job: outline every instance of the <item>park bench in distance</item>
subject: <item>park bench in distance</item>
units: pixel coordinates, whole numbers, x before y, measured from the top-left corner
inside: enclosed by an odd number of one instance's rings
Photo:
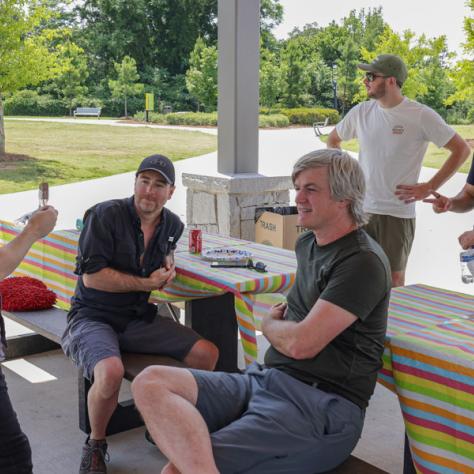
[[[74,110],[74,118],[77,116],[95,116],[99,119],[101,112],[101,108],[97,107],[79,107]]]

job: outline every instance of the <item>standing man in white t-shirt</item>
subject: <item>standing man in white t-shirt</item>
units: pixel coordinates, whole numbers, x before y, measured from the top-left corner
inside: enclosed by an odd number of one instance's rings
[[[466,142],[434,111],[426,106],[402,96],[401,88],[408,75],[406,65],[397,55],[384,54],[378,56],[372,63],[357,65],[367,73],[364,82],[370,100],[359,104],[350,110],[344,118],[329,135],[327,144],[328,148],[340,148],[341,141],[358,138],[360,147],[359,160],[367,179],[367,191],[364,208],[372,216],[366,230],[383,248],[389,259],[391,266],[393,286],[403,286],[405,281],[405,271],[415,232],[415,202],[425,198],[435,191],[453,175],[469,156],[470,149]],[[450,155],[438,172],[427,182],[418,183],[422,162],[429,142],[450,150]]]

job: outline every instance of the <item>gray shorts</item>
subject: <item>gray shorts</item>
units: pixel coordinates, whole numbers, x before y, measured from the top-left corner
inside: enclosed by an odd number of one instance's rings
[[[299,381],[277,369],[264,368],[254,363],[242,375],[190,369],[198,384],[197,408],[205,420],[210,431],[214,457],[219,471],[224,474],[232,473],[311,474],[328,471],[343,462],[351,453],[360,437],[366,411],[339,395],[325,392]]]
[[[370,222],[363,228],[383,249],[389,260],[392,272],[405,271],[415,235],[416,218],[400,218],[388,215],[370,214]]]
[[[68,325],[61,342],[62,347],[65,353],[74,363],[78,368],[82,368],[86,377],[91,381],[95,365],[103,359],[114,356],[120,357],[121,352],[131,352],[147,354],[156,354],[169,356],[179,360],[183,360],[197,341],[202,338],[190,328],[179,324],[170,319],[157,315],[153,321],[147,322],[136,319],[130,321],[123,333],[118,333],[107,323],[85,318],[75,318]]]

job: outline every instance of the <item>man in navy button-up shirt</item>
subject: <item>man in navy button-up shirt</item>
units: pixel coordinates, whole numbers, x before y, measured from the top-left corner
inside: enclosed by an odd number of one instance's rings
[[[218,358],[218,349],[189,328],[157,315],[155,306],[147,302],[150,292],[164,287],[175,277],[173,252],[185,226],[177,216],[164,207],[173,194],[175,177],[174,166],[169,159],[161,155],[153,155],[143,160],[136,174],[134,194],[131,198],[109,201],[97,204],[87,211],[84,217],[84,228],[80,236],[76,272],[79,277],[62,343],[65,352],[93,383],[88,396],[88,404],[91,433],[84,446],[80,474],[106,472],[105,460],[107,447],[105,437],[107,425],[117,404],[119,391],[124,371],[120,351],[148,353],[167,355],[183,361],[191,367],[213,370]]]

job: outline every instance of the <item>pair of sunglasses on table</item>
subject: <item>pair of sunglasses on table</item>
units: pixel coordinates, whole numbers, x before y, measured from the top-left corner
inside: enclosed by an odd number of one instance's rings
[[[212,262],[210,266],[213,268],[245,268],[257,271],[258,272],[263,273],[267,272],[267,266],[263,262],[259,261],[254,263],[252,259],[248,259],[247,261],[237,262],[222,262],[216,261]]]

